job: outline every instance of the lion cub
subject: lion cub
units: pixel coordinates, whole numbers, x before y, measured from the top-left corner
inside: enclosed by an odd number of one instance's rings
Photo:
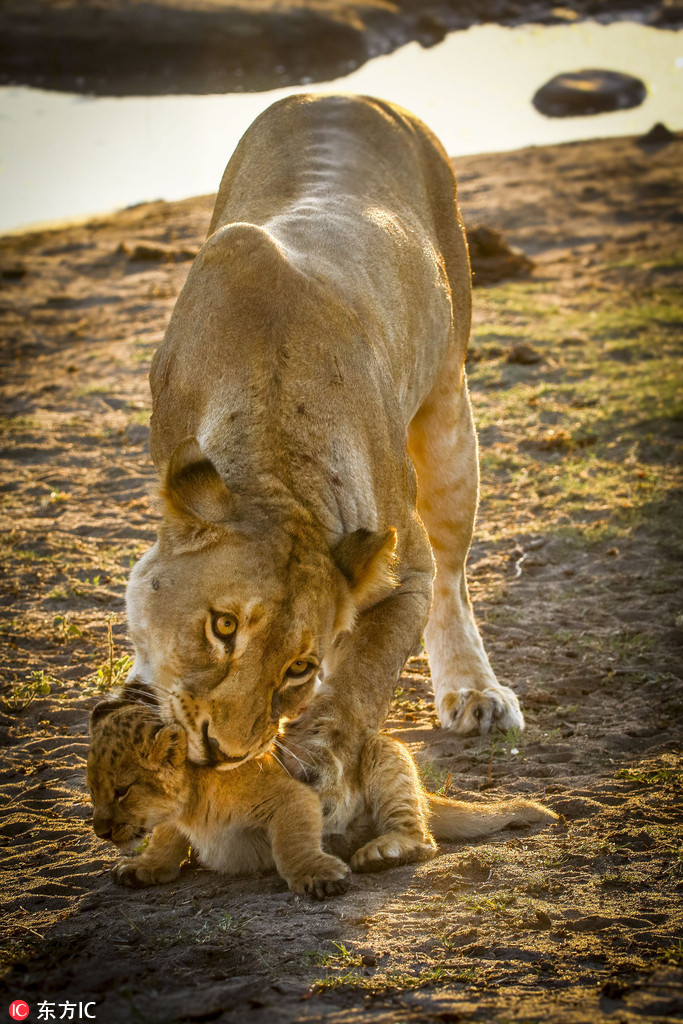
[[[122,851],[130,853],[146,834],[152,835],[142,854],[122,857],[112,871],[119,884],[142,886],[175,880],[190,845],[204,866],[231,875],[248,874],[275,867],[292,890],[319,899],[344,892],[349,884],[349,865],[322,849],[325,819],[319,797],[312,788],[287,773],[271,751],[225,772],[186,761],[187,737],[181,726],[163,726],[151,706],[110,700],[97,705],[92,714],[87,780],[94,806],[93,828],[99,837],[112,840]],[[406,746],[385,735],[372,735],[362,749],[354,794],[348,802],[347,839],[355,851],[350,858],[350,868],[362,872],[433,857],[437,840],[451,841],[477,837],[510,826],[553,821],[558,816],[541,805],[521,798],[485,805],[462,803],[425,792]]]

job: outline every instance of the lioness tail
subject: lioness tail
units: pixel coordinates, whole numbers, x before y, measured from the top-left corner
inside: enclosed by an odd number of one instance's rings
[[[453,800],[431,793],[427,793],[430,818],[430,828],[437,841],[456,841],[479,837],[502,829],[510,825],[523,826],[535,823],[556,821],[559,817],[553,811],[536,802],[523,798],[512,798],[488,804],[474,804]]]

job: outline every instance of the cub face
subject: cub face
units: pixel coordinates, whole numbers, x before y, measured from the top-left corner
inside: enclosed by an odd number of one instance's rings
[[[93,711],[91,719],[91,742],[87,764],[87,783],[94,807],[93,826],[96,836],[112,841],[124,852],[132,852],[143,837],[164,821],[174,818],[186,795],[187,785],[184,768],[187,750],[185,730],[176,725],[165,727],[151,707],[114,700],[100,702]]]

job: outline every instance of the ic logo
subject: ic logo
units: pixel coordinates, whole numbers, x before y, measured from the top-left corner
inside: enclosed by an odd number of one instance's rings
[[[29,1006],[24,1000],[14,1000],[9,1007],[9,1013],[13,1020],[23,1021],[28,1018],[30,1010]]]

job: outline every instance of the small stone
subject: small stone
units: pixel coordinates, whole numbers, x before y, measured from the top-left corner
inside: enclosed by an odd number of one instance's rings
[[[467,228],[467,238],[474,285],[492,284],[504,279],[527,276],[533,271],[534,262],[520,250],[510,246],[499,232],[484,225]]]
[[[441,42],[447,36],[447,30],[446,26],[442,20],[436,16],[429,14],[422,14],[417,19],[415,23],[416,37],[419,44],[424,48],[428,48]]]
[[[512,348],[507,356],[507,362],[510,363],[524,365],[532,365],[543,361],[543,355],[531,345],[524,343],[519,343]]]
[[[198,251],[196,247],[178,247],[159,242],[154,242],[146,240],[134,240],[121,243],[116,251],[123,254],[132,262],[177,262],[194,259]]]
[[[659,121],[644,135],[637,140],[637,144],[642,148],[646,150],[651,149],[661,149],[668,145],[676,139],[676,135],[670,131],[668,127]]]

